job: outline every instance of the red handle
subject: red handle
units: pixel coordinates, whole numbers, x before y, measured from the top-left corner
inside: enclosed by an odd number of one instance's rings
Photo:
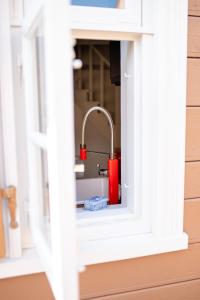
[[[119,202],[118,184],[119,180],[118,175],[119,170],[118,163],[118,159],[109,159],[108,162],[108,168],[109,192],[109,204],[118,204]]]
[[[87,160],[87,150],[85,144],[84,146],[80,145],[80,160]]]

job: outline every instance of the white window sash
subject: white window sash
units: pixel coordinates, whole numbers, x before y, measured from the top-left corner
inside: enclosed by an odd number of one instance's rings
[[[16,218],[19,225],[17,229],[11,229],[9,225],[7,226],[8,240],[8,256],[12,258],[19,257],[21,256],[21,232],[20,228],[19,207],[18,179],[17,172],[17,154],[16,150],[15,129],[14,95],[13,86],[12,62],[11,51],[10,23],[9,12],[9,7],[8,2],[3,0],[1,3],[0,16],[0,25],[1,55],[0,76],[1,104],[1,110],[2,130],[4,157],[4,182],[5,186],[1,188],[4,188],[11,185],[16,186],[17,192],[17,201]]]

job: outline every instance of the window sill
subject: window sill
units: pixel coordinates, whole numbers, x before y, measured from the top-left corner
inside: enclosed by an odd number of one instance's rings
[[[139,257],[146,256],[175,251],[187,249],[188,247],[188,235],[183,232],[182,234],[174,236],[162,237],[157,237],[150,233],[145,234],[106,239],[102,240],[90,241],[80,243],[80,264],[87,265],[110,262],[119,260],[136,258]]]
[[[31,249],[27,249],[23,251],[22,257],[18,258],[14,258],[10,259],[8,258],[0,260],[0,279],[10,278],[11,277],[22,276],[37,273],[44,272],[44,269],[37,254],[35,249],[33,248]]]
[[[128,259],[161,253],[164,253],[174,251],[183,250],[188,248],[188,237],[186,233],[183,233],[178,236],[173,236],[166,238],[160,238],[156,237],[151,234],[147,234],[135,236],[131,236],[101,240],[91,241],[81,243],[80,256],[80,265],[89,265],[93,264],[110,262],[119,260]],[[0,262],[0,279],[2,279],[44,272],[44,269],[34,247],[23,251],[22,257],[13,259],[2,259]]]

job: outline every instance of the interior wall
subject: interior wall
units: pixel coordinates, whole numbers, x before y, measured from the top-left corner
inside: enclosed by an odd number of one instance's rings
[[[188,82],[187,105],[186,161],[185,190],[185,206],[184,229],[189,234],[189,249],[181,251],[168,253],[140,258],[90,266],[80,276],[81,299],[100,300],[169,300],[174,299],[179,300],[200,299],[200,190],[199,180],[200,176],[200,140],[199,136],[200,122],[200,87],[199,83],[200,73],[200,0],[189,0],[189,28],[188,51]],[[44,274],[38,274],[29,276],[0,280],[0,297],[4,300],[18,299],[23,300],[54,300]]]
[[[120,87],[111,83],[110,72],[109,41],[91,40],[77,40],[76,57],[82,60],[83,65],[81,69],[77,70],[74,70],[74,103],[75,125],[75,151],[77,163],[79,159],[79,152],[81,141],[82,125],[83,119],[87,111],[92,107],[97,106],[101,106],[108,110],[113,120],[114,126],[114,149],[120,149],[121,147],[120,137],[121,133],[120,122]],[[85,133],[85,141],[88,150],[109,153],[106,155],[88,152],[88,159],[84,162],[85,166],[85,170],[84,174],[76,174],[78,178],[92,178],[99,177],[97,168],[97,164],[101,164],[101,168],[106,169],[110,150],[110,127],[108,122],[103,113],[97,112],[92,112],[87,121]],[[101,90],[101,67],[103,69],[103,86]],[[101,66],[101,57],[108,63],[103,62],[103,65]],[[103,95],[103,103],[101,103],[101,92]],[[92,82],[89,81],[92,76]]]

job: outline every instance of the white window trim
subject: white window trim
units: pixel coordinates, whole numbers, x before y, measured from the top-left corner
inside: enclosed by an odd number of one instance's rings
[[[21,276],[45,272],[45,269],[34,247],[29,249],[26,249],[22,251],[22,256],[17,258],[8,258],[1,260],[0,267],[1,265],[0,272],[0,279],[10,278],[12,277]]]
[[[13,84],[12,62],[11,49],[10,36],[9,11],[9,7],[7,2],[3,0],[1,4],[0,17],[0,40],[4,42],[1,43],[0,78],[0,84],[1,100],[0,104],[1,108],[2,128],[3,155],[4,161],[4,182],[5,186],[1,188],[4,188],[11,185],[18,187],[17,160],[16,154],[15,127],[14,97]],[[7,221],[6,228],[8,236],[8,247],[6,255],[11,258],[20,257],[21,255],[21,229],[19,225],[16,229],[10,228],[8,219]],[[17,199],[16,218],[18,223],[20,224],[19,203],[19,194],[17,189]]]
[[[23,9],[24,11],[23,5],[23,1],[21,0],[9,0],[10,12],[10,18],[11,26],[15,26],[16,27],[21,26],[23,15]]]
[[[141,112],[140,118],[142,119],[142,134],[139,139],[142,146],[135,156],[138,160],[138,153],[141,153],[142,166],[138,181],[142,184],[140,199],[148,200],[151,204],[151,227],[149,232],[142,232],[137,235],[131,234],[130,224],[121,224],[122,231],[118,232],[120,236],[109,234],[109,230],[103,222],[99,227],[95,224],[90,227],[89,223],[78,229],[80,240],[80,262],[86,265],[136,257],[184,249],[188,248],[188,236],[183,231],[184,187],[185,130],[186,81],[187,43],[187,1],[175,1],[171,0],[166,3],[159,1],[154,1],[153,26],[151,23],[148,29],[141,26],[140,31],[140,38],[144,47],[140,47],[142,64],[137,70],[141,79],[140,91],[138,88],[136,99],[140,98],[140,109],[135,112]],[[71,23],[73,38],[105,38],[104,27],[98,31],[92,32],[93,24],[87,25],[85,29],[77,30]],[[138,26],[132,28],[132,36],[129,31],[117,33],[117,26],[113,26],[113,31],[106,31],[106,37],[111,39],[114,31],[114,39],[125,39],[134,40],[138,33]],[[149,23],[149,19],[145,21],[143,16],[144,24]],[[103,235],[95,239],[99,232]],[[118,225],[114,223],[113,228]],[[145,13],[147,15],[148,6]]]
[[[104,8],[83,6],[71,5],[70,8],[70,13],[72,25],[73,29],[90,29],[92,25],[93,30],[112,30],[113,26],[118,28],[119,31],[123,30],[124,31],[130,31],[130,25],[136,26],[140,27],[142,4],[142,0],[126,0],[125,7],[121,9],[111,8]],[[115,23],[117,19],[117,24]]]

